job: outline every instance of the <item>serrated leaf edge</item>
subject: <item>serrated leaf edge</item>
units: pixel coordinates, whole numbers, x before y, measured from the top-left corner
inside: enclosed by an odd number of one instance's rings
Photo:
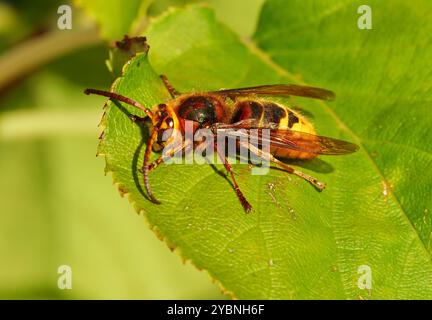
[[[164,236],[163,234],[157,226],[152,226],[145,213],[145,209],[138,206],[137,202],[127,188],[122,183],[118,182],[115,171],[111,167],[109,163],[109,154],[104,151],[104,134],[106,127],[107,120],[106,120],[108,108],[111,108],[112,105],[108,99],[103,106],[104,112],[99,123],[98,127],[101,128],[100,140],[97,149],[96,157],[103,156],[105,160],[105,170],[104,168],[105,175],[111,173],[113,183],[122,198],[126,198],[138,215],[142,214],[144,218],[145,223],[156,236],[160,240],[165,243],[170,250],[179,256],[183,264],[189,263],[195,267],[198,270],[207,274],[210,280],[218,286],[222,294],[230,296],[230,298],[237,300],[238,299],[235,294],[224,286],[221,281],[214,277],[210,271],[204,268],[197,266],[192,259],[186,258],[181,249],[173,244],[168,237]],[[122,75],[116,78],[110,87],[110,91],[114,92],[118,83],[125,73],[133,60],[136,59],[142,55],[148,54],[142,52],[137,54],[126,62],[122,69]]]

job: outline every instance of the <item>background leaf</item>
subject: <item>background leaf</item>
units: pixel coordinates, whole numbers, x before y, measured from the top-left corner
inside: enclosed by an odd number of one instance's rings
[[[338,99],[333,105],[338,121],[348,128],[365,149],[380,176],[395,193],[395,200],[404,214],[411,220],[426,248],[431,252],[431,219],[429,210],[432,206],[432,199],[429,195],[432,175],[428,169],[432,162],[431,132],[432,119],[429,115],[431,110],[429,101],[432,95],[431,65],[429,61],[432,50],[431,41],[432,26],[429,22],[432,15],[432,7],[429,1],[416,1],[415,5],[408,5],[402,1],[394,1],[390,4],[377,1],[368,1],[373,13],[374,30],[358,30],[356,22],[358,17],[357,8],[361,5],[361,1],[321,1],[311,6],[299,1],[290,1],[290,10],[281,11],[287,4],[282,1],[269,1],[264,9],[255,40],[277,64],[294,74],[302,82],[312,81],[320,85],[326,85],[338,92]],[[337,32],[341,25],[346,26],[345,33],[350,35],[341,37]],[[273,20],[280,21],[278,28],[274,28]],[[300,52],[302,59],[297,59]]]
[[[339,97],[336,103],[329,104],[303,99],[284,101],[293,105],[301,105],[312,117],[320,134],[353,141],[364,147],[356,154],[343,157],[325,157],[307,163],[295,162],[304,171],[328,183],[328,188],[319,194],[308,184],[275,169],[265,176],[251,176],[247,166],[235,166],[239,183],[254,208],[250,215],[244,213],[228,181],[220,176],[224,168],[204,165],[162,166],[150,175],[153,191],[164,203],[159,206],[149,203],[140,192],[140,176],[137,170],[142,160],[142,145],[148,131],[131,123],[124,112],[110,104],[104,123],[106,128],[100,151],[106,156],[107,167],[123,192],[128,192],[137,210],[144,212],[153,229],[199,268],[206,269],[227,290],[239,298],[375,298],[432,298],[432,264],[425,239],[431,234],[414,228],[415,216],[423,214],[424,229],[430,230],[429,199],[424,199],[422,207],[406,205],[411,199],[424,198],[429,186],[424,170],[418,170],[419,185],[408,190],[402,185],[411,178],[403,167],[412,163],[427,136],[428,119],[407,134],[406,110],[392,111],[410,103],[417,120],[427,118],[422,100],[426,101],[430,91],[426,56],[429,51],[427,30],[413,34],[408,31],[392,42],[384,36],[401,18],[424,27],[430,5],[419,0],[418,7],[392,6],[373,1],[374,12],[378,13],[374,25],[381,32],[357,30],[356,1],[344,1],[335,7],[335,1],[290,1],[268,1],[261,16],[259,28],[254,38],[258,46],[251,42],[244,43],[228,29],[216,21],[211,10],[196,5],[180,10],[172,10],[153,22],[146,33],[151,49],[148,57],[141,55],[132,60],[125,70],[124,77],[115,82],[115,90],[150,106],[167,99],[168,95],[158,78],[159,73],[166,74],[180,91],[204,90],[270,83],[305,82],[335,89]],[[369,265],[373,273],[373,290],[366,292],[357,286],[360,265]],[[410,139],[408,151],[389,140],[397,133]],[[405,58],[397,48],[407,48],[406,41],[416,44]],[[429,160],[427,151],[419,151],[425,169]],[[352,26],[344,28],[344,36],[340,31],[341,25]],[[393,18],[384,19],[384,11]],[[130,112],[137,112],[125,105]]]
[[[133,23],[139,16],[141,20],[145,19],[145,13],[152,0],[131,0],[127,1],[113,0],[108,1],[100,0],[85,0],[87,1],[76,0],[77,4],[85,9],[88,14],[96,20],[99,25],[101,33],[103,37],[112,40],[117,40],[122,38],[126,34],[130,34]]]

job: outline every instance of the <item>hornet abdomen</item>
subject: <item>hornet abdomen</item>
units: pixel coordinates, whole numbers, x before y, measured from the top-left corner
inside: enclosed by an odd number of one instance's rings
[[[283,105],[274,102],[263,100],[256,100],[247,99],[237,101],[233,106],[234,111],[230,120],[230,123],[235,123],[242,120],[255,119],[259,127],[265,127],[270,125],[274,128],[287,129],[311,134],[315,134],[315,131],[311,123],[303,116],[297,112]],[[312,153],[304,152],[285,148],[283,149],[271,146],[270,150],[273,155],[277,157],[296,159],[311,159],[316,157],[316,155]]]

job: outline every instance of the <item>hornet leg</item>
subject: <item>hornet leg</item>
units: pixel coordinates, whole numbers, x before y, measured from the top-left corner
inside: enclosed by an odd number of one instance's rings
[[[315,187],[320,191],[324,190],[326,186],[326,184],[317,180],[317,179],[309,175],[295,169],[282,162],[269,153],[263,151],[252,145],[242,144],[243,147],[247,148],[258,156],[261,157],[263,156],[271,162],[275,163],[277,165],[283,169],[287,172],[298,176],[312,184]]]
[[[218,155],[223,162],[225,168],[231,176],[231,177],[236,194],[242,205],[247,214],[251,211],[252,207],[248,201],[247,201],[239,187],[237,183],[231,166],[228,162],[225,156],[219,152],[219,150],[216,144],[215,145],[215,150],[218,154]]]

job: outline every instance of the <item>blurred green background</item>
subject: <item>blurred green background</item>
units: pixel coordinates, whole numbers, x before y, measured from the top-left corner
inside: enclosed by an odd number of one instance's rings
[[[95,157],[100,130],[97,126],[102,114],[101,97],[85,96],[83,90],[89,87],[107,89],[113,80],[104,63],[108,56],[107,43],[100,39],[94,23],[80,9],[73,7],[73,30],[57,30],[57,8],[66,2],[52,0],[35,3],[28,1],[0,1],[0,253],[0,299],[9,299],[213,299],[226,298],[206,273],[197,270],[189,263],[185,263],[151,232],[141,216],[137,215],[127,201],[119,196],[110,176],[104,177],[104,159]],[[253,32],[263,0],[213,0],[208,3],[215,8],[217,16],[242,37],[249,37]],[[69,265],[72,269],[72,290],[60,290],[57,286],[58,275],[57,270],[60,265]],[[158,15],[171,5],[183,5],[189,1],[169,0],[155,0],[149,10],[149,15]],[[240,17],[234,13],[243,12]]]

